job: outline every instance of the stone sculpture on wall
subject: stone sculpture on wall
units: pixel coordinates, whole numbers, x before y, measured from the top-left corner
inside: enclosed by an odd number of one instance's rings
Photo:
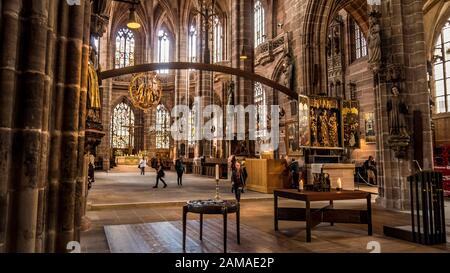
[[[401,97],[400,90],[395,84],[391,89],[391,94],[387,104],[388,115],[389,119],[389,130],[390,136],[388,142],[391,147],[394,151],[397,158],[405,158],[407,155],[407,149],[411,142],[411,138],[408,129],[407,114],[408,116],[409,111],[408,107]]]
[[[292,87],[293,74],[294,70],[293,61],[290,55],[288,54],[286,54],[284,58],[283,68],[284,80],[284,85],[290,89],[292,90],[293,85]]]
[[[374,12],[369,15],[369,34],[368,38],[369,52],[369,64],[373,72],[376,74],[380,71],[382,55],[381,52],[381,29],[378,18],[379,14]]]
[[[391,89],[391,95],[387,105],[389,116],[389,127],[391,135],[405,137],[409,137],[406,115],[408,114],[408,107],[403,101],[400,96],[400,92],[398,86],[393,86]]]

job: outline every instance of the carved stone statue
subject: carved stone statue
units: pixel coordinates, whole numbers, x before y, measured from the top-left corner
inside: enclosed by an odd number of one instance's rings
[[[393,86],[390,93],[392,93],[387,105],[389,116],[389,124],[390,134],[394,136],[408,137],[409,136],[406,116],[409,111],[407,105],[403,101],[400,96],[399,88],[397,86]]]
[[[376,14],[371,14],[369,18],[369,33],[368,37],[369,53],[369,61],[370,66],[374,73],[378,73],[381,63],[382,56],[381,53],[381,33],[380,35],[381,28]]]
[[[294,68],[292,60],[289,54],[286,54],[284,58],[283,68],[284,80],[284,85],[290,89],[292,89],[293,70]]]
[[[230,81],[228,84],[227,89],[227,97],[228,97],[227,101],[227,105],[235,105],[235,85],[234,81]]]

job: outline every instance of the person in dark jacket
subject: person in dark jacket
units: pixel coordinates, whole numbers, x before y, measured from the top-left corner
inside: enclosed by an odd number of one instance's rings
[[[247,183],[248,173],[246,168],[246,164],[245,159],[243,162],[242,160],[241,167],[241,171],[242,175],[243,185],[241,192],[244,193],[244,190]]]
[[[185,168],[181,159],[182,158],[180,158],[176,160],[175,165],[175,169],[177,173],[177,180],[178,186],[182,186],[183,185],[182,180],[183,175],[185,170]]]
[[[240,202],[241,198],[241,193],[244,186],[244,182],[242,174],[242,169],[240,163],[237,162],[236,161],[234,170],[232,170],[232,187],[237,201]]]
[[[291,187],[295,189],[296,187],[297,189],[299,185],[300,173],[300,167],[298,162],[294,159],[292,159],[292,161],[289,167],[292,174],[292,183]]]
[[[168,187],[167,186],[167,185],[163,178],[165,177],[165,174],[161,160],[158,159],[157,171],[157,175],[156,184],[153,188],[158,188],[159,180],[164,184],[164,188]]]

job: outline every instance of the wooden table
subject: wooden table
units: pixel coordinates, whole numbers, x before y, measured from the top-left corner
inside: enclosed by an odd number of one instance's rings
[[[372,223],[371,200],[371,193],[359,191],[342,191],[320,192],[314,192],[308,191],[300,192],[297,190],[274,190],[274,221],[275,231],[279,231],[278,220],[291,221],[306,221],[306,227],[307,231],[306,238],[306,242],[311,242],[311,229],[322,223],[329,223],[333,226],[336,223],[368,224],[368,235],[372,237]],[[341,200],[354,200],[357,199],[367,199],[367,210],[356,210],[334,209],[334,201]],[[293,200],[304,201],[306,204],[306,208],[278,208],[278,198],[284,198]],[[317,201],[329,201],[329,205],[319,209],[311,208],[311,202]]]
[[[229,213],[236,213],[237,239],[237,243],[240,244],[240,206],[238,202],[234,201],[210,200],[199,200],[197,201],[191,201],[186,204],[183,208],[183,251],[187,250],[186,249],[186,233],[187,217],[188,213],[200,214],[200,242],[203,238],[203,217],[206,213],[206,215],[223,214],[223,222],[224,228],[223,232],[224,248],[224,253],[228,252],[227,251],[227,218]]]

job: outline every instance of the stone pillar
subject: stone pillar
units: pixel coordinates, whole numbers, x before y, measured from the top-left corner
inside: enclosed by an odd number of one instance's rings
[[[383,1],[381,23],[383,63],[375,90],[377,105],[377,139],[379,162],[379,175],[380,195],[377,202],[388,208],[403,210],[409,208],[409,191],[407,177],[417,171],[413,161],[416,155],[422,154],[423,158],[418,159],[423,162],[423,169],[432,169],[433,165],[432,154],[432,138],[429,96],[427,88],[427,66],[422,7],[424,2],[417,0],[412,1],[400,0],[393,0],[389,4]],[[410,112],[406,116],[411,140],[415,134],[422,134],[423,142],[413,147],[412,140],[408,147],[402,148],[392,141],[389,125],[388,109],[387,104],[391,96],[391,90],[393,86],[397,86]],[[422,117],[421,131],[414,131],[413,111],[419,111]],[[408,32],[405,31],[405,26],[408,26]],[[403,149],[403,154],[399,153]]]
[[[0,252],[7,252],[7,241],[11,240],[8,235],[7,228],[10,210],[9,209],[11,203],[10,196],[10,181],[12,173],[12,159],[13,155],[11,147],[12,143],[14,107],[17,79],[16,75],[17,71],[17,63],[19,43],[19,28],[21,23],[19,16],[21,9],[21,1],[1,1],[0,6],[0,40],[2,41],[0,47],[0,138],[0,175]]]

